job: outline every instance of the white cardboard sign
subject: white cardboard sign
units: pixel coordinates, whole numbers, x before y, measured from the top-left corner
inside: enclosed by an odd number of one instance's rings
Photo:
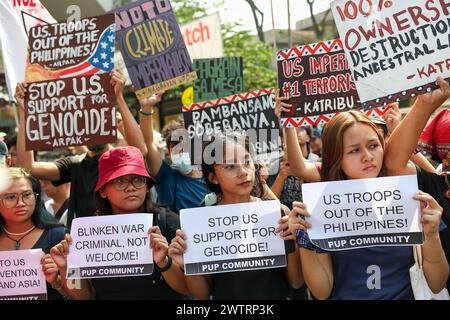
[[[201,18],[186,24],[179,26],[185,43],[191,59],[216,58],[224,56],[223,49],[223,44],[221,32],[221,27],[219,13],[215,13]]]
[[[46,280],[40,263],[43,253],[41,249],[35,249],[31,250],[0,251],[0,300],[47,300]]]
[[[307,220],[313,227],[307,231],[312,243],[325,250],[343,250],[375,246],[395,246],[421,244],[423,240],[422,230],[419,222],[420,202],[411,198],[418,193],[417,179],[415,175],[408,176],[362,179],[316,183],[310,183],[302,185],[303,198],[311,215]]]
[[[339,32],[360,99],[366,109],[383,106],[390,102],[400,101],[416,95],[428,92],[436,87],[434,83],[439,75],[444,78],[450,78],[450,61],[449,57],[450,43],[449,32],[450,5],[447,1],[419,0],[409,1],[393,0],[336,0],[331,5],[334,19]]]
[[[69,249],[68,259],[67,278],[72,279],[111,277],[139,276],[153,274],[153,258],[148,231],[153,222],[153,214],[117,214],[106,216],[87,217],[74,219],[72,224],[71,235],[73,241]]]
[[[180,218],[181,226],[187,237],[186,243],[187,249],[184,255],[185,271],[187,275],[218,273],[257,269],[273,268],[286,266],[286,257],[284,241],[280,236],[275,233],[281,214],[279,200],[272,200],[238,204],[186,209],[180,211]]]

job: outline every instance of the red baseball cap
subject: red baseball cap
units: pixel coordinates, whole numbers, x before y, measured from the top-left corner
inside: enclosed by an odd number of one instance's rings
[[[96,192],[110,181],[119,177],[132,174],[146,177],[148,178],[147,182],[150,189],[155,183],[155,179],[151,176],[149,174],[145,165],[143,156],[138,148],[131,146],[126,147],[120,147],[112,149],[102,154],[99,160],[98,168],[99,170],[99,175],[97,184],[95,188]]]

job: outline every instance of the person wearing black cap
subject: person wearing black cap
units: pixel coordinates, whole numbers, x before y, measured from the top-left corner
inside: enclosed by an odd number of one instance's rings
[[[142,154],[137,148],[129,146],[116,148],[102,154],[99,160],[99,177],[95,190],[98,215],[127,214],[148,212],[154,215],[154,226],[149,229],[151,247],[156,267],[152,275],[114,278],[96,278],[85,280],[80,289],[70,289],[65,278],[67,263],[66,259],[71,241],[70,235],[66,235],[65,240],[51,249],[51,255],[57,265],[63,280],[65,293],[72,299],[97,299],[101,300],[122,299],[180,299],[182,294],[188,294],[183,273],[178,265],[167,255],[170,240],[175,237],[176,230],[180,227],[178,215],[152,203],[148,191],[154,185],[155,181],[147,171]]]

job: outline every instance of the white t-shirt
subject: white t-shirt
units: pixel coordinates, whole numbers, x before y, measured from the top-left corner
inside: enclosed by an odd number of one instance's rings
[[[51,198],[50,198],[44,202],[44,205],[47,211],[51,213],[54,217],[55,215],[55,213],[53,208],[54,200]],[[67,225],[67,221],[68,209],[66,209],[61,216],[59,220],[60,223],[64,224],[65,227]]]

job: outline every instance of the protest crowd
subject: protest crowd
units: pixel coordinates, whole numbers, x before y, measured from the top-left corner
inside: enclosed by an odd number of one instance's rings
[[[26,40],[23,78],[10,74],[8,78],[16,80],[9,88],[17,116],[16,133],[0,133],[0,300],[113,300],[117,299],[178,300],[403,300],[436,299],[449,300],[450,248],[450,52],[448,43],[450,4],[443,1],[419,1],[414,5],[397,1],[383,11],[373,34],[366,30],[370,15],[351,16],[353,0],[337,0],[330,4],[340,37],[276,52],[278,87],[244,92],[243,57],[222,57],[192,60],[169,0],[138,0],[98,17],[84,18],[77,22],[52,22],[31,27]],[[169,89],[194,81],[193,101],[179,108],[182,116],[167,123],[159,134],[155,129],[154,114]],[[140,114],[135,117],[124,94],[134,91]],[[114,65],[115,45],[125,61],[123,70]],[[0,5],[2,19],[7,16],[8,1]]]

